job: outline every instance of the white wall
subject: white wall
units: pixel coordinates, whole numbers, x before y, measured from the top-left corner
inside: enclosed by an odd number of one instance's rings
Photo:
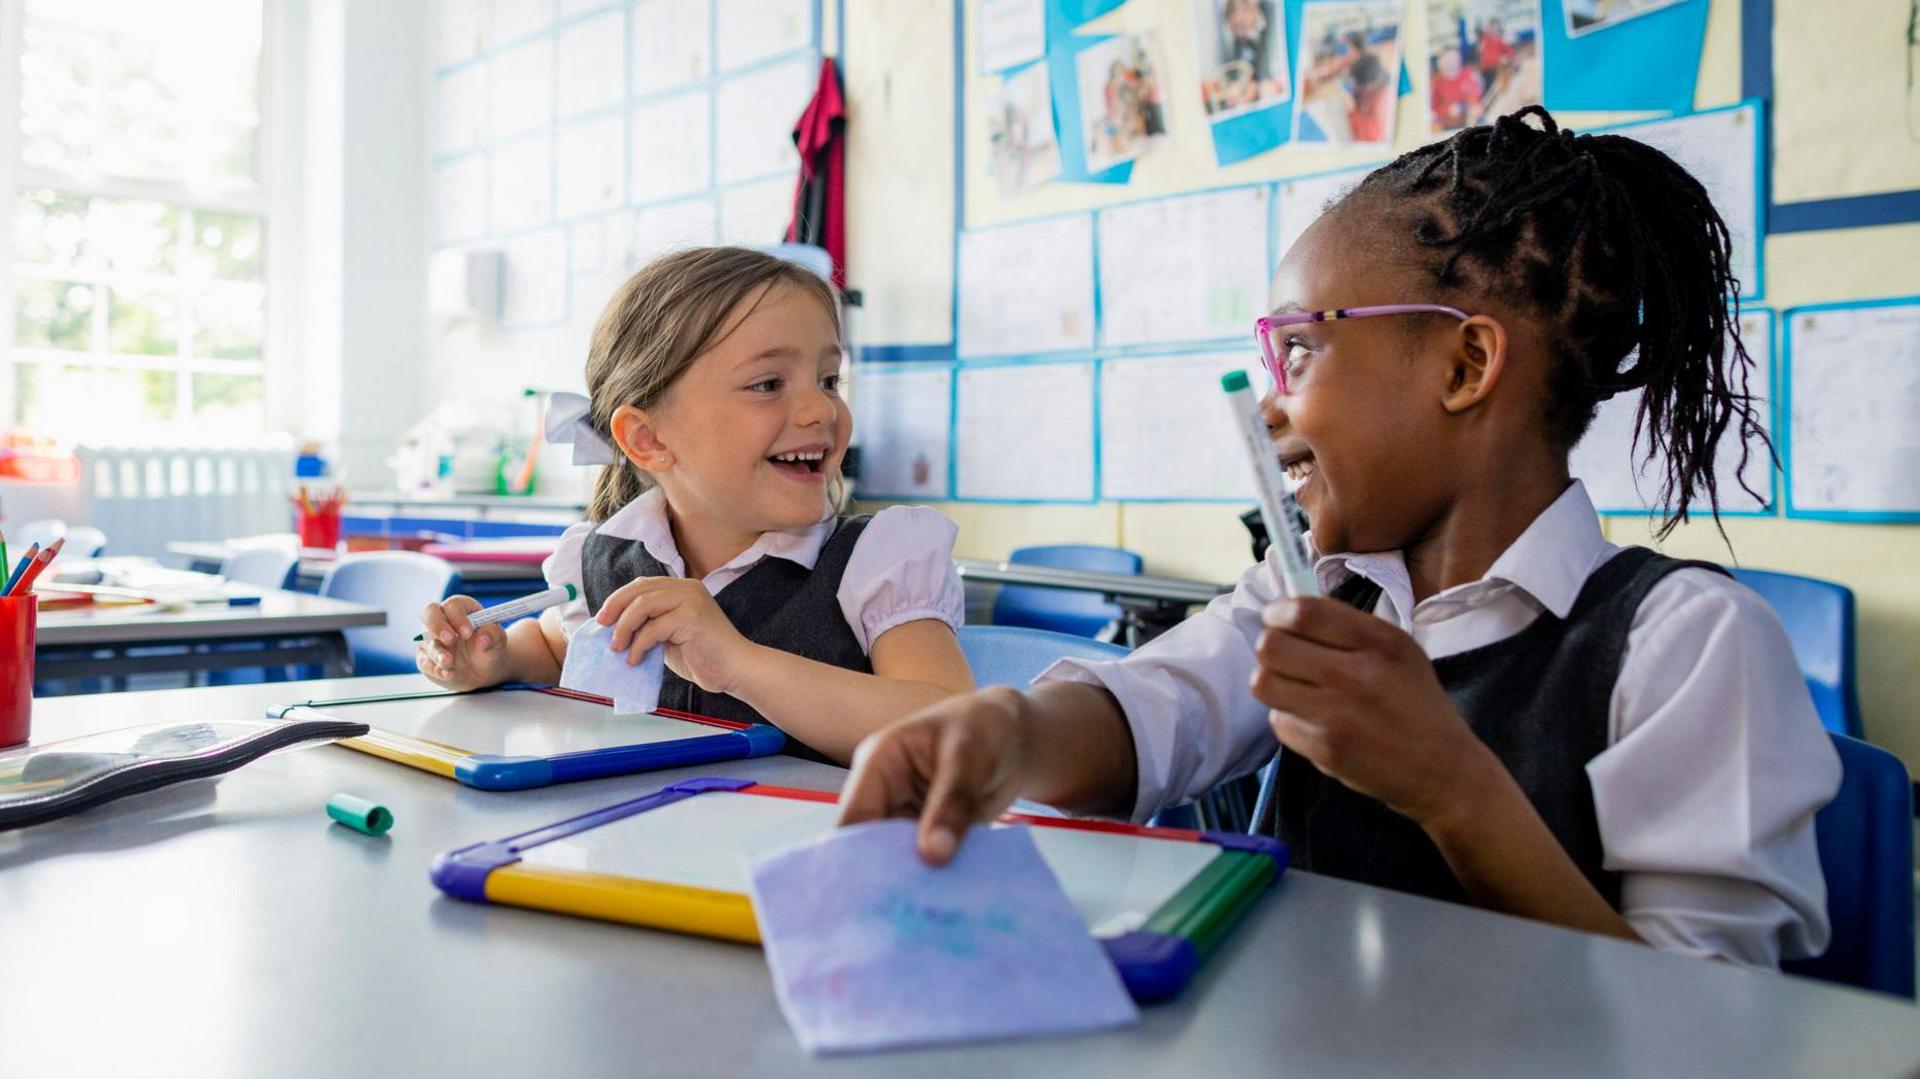
[[[269,47],[272,80],[270,149],[274,202],[269,249],[271,361],[268,405],[270,426],[337,447],[350,483],[379,487],[388,479],[384,462],[398,434],[417,421],[424,408],[426,384],[425,334],[427,85],[420,72],[428,49],[428,4],[377,0],[283,0]]]

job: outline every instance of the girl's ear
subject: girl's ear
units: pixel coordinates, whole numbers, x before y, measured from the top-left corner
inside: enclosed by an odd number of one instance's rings
[[[617,409],[611,418],[610,427],[614,441],[630,462],[648,473],[658,473],[668,470],[674,462],[673,454],[660,439],[655,426],[655,418],[649,411],[628,405],[623,405]]]
[[[1449,413],[1461,413],[1478,406],[1487,399],[1504,373],[1508,340],[1503,325],[1489,316],[1475,315],[1457,326],[1458,337],[1447,368],[1447,382],[1441,403]]]

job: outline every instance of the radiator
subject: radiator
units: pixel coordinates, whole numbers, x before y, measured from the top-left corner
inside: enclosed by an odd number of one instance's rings
[[[170,541],[213,540],[290,530],[289,496],[293,453],[289,445],[256,448],[142,448],[83,446],[74,450],[80,465],[78,516],[68,523],[93,525],[106,533],[109,554],[161,556]]]

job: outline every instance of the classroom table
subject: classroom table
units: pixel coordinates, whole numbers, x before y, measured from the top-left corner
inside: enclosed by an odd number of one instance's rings
[[[1093,572],[1017,563],[955,558],[956,571],[963,581],[1093,592],[1122,608],[1122,619],[1127,645],[1135,648],[1184,620],[1192,606],[1207,603],[1220,594],[1232,591],[1233,585],[1156,576]]]
[[[1180,999],[1144,1009],[1137,1028],[1081,1037],[846,1058],[808,1058],[781,1019],[760,951],[751,947],[442,897],[427,880],[435,853],[560,820],[696,774],[730,774],[812,789],[836,789],[842,771],[780,756],[513,793],[485,793],[334,746],[270,756],[224,778],[146,796],[0,837],[1,1057],[7,1074],[256,1076],[555,1075],[1113,1076],[1372,1075],[1492,1076],[1911,1075],[1920,1063],[1920,1009],[1885,997],[1660,953],[1631,944],[1294,871],[1234,931]],[[140,722],[258,716],[270,702],[426,688],[413,676],[128,694],[36,701],[33,736],[41,741]],[[321,807],[337,791],[378,800],[395,814],[393,831],[375,840],[329,823]]]
[[[109,606],[40,612],[36,632],[35,676],[37,680],[116,677],[153,672],[192,672],[315,664],[333,676],[351,673],[351,655],[343,632],[346,628],[383,625],[387,614],[378,608],[290,591],[244,588],[233,591],[262,597],[257,605],[196,604],[171,610],[153,606]]]
[[[110,678],[140,674],[316,664],[335,677],[350,673],[354,665],[344,630],[358,626],[385,626],[387,611],[315,595],[275,589],[254,589],[262,600],[245,608],[203,603],[174,612],[150,607],[109,607],[41,612],[32,657],[35,680],[64,680],[68,678]]]

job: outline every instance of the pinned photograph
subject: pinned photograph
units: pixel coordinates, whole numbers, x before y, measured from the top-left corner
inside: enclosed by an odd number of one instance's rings
[[[1543,72],[1538,0],[1427,0],[1428,19],[1430,107],[1429,132],[1436,135],[1491,122],[1493,118],[1542,102]]]
[[[1343,0],[1305,4],[1300,39],[1300,95],[1295,111],[1295,142],[1307,144],[1332,145],[1387,145],[1393,142],[1400,63],[1401,3],[1397,0]]]
[[[1291,95],[1283,6],[1277,0],[1193,0],[1203,107],[1212,123],[1286,102]]]
[[[1046,64],[1037,63],[1006,75],[987,117],[990,147],[988,168],[1003,196],[1012,196],[1058,177],[1061,167],[1061,158],[1055,132]]]
[[[1569,36],[1576,37],[1586,33],[1607,29],[1642,15],[1680,3],[1683,0],[1564,0],[1563,7]]]
[[[1096,174],[1119,164],[1139,158],[1161,145],[1166,137],[1164,78],[1152,34],[1127,34],[1114,37],[1084,49],[1075,56],[1087,169]]]

